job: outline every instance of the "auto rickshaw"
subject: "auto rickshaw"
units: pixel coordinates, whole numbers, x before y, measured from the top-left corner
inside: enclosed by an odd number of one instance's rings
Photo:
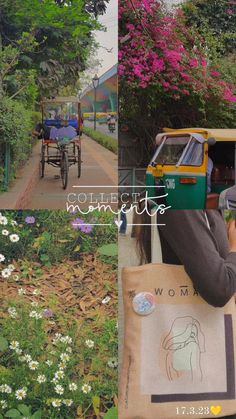
[[[219,198],[221,192],[231,187],[235,184],[236,156],[236,129],[224,129],[189,128],[176,130],[165,129],[165,132],[157,135],[156,140],[156,150],[147,168],[146,175],[146,183],[148,199],[156,205],[164,203],[174,209],[195,209],[218,208]]]

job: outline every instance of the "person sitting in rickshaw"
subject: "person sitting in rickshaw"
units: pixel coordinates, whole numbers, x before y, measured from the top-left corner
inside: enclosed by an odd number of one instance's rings
[[[77,132],[76,129],[71,126],[67,123],[65,123],[63,127],[58,129],[57,132],[57,137],[58,139],[69,138],[71,140],[72,140],[77,136]]]
[[[55,140],[57,136],[57,128],[52,126],[52,127],[45,125],[47,124],[40,123],[36,125],[35,129],[32,134],[40,139],[47,140],[53,139]]]

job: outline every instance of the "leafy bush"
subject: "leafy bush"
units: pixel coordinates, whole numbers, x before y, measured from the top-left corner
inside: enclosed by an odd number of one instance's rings
[[[0,143],[6,143],[10,144],[11,148],[11,172],[10,176],[12,180],[13,179],[18,168],[27,158],[29,156],[31,149],[31,133],[33,124],[31,118],[31,112],[25,108],[22,104],[16,101],[5,98],[3,98],[0,103]]]
[[[118,141],[114,138],[102,133],[98,131],[94,131],[93,129],[86,127],[84,127],[82,131],[94,140],[109,150],[116,154],[118,154]]]

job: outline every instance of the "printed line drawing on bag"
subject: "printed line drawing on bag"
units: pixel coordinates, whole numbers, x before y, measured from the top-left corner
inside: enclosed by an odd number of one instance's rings
[[[205,337],[199,321],[191,316],[187,316],[183,317],[178,317],[174,320],[168,333],[164,339],[162,346],[165,351],[167,351],[166,358],[166,373],[169,381],[173,381],[183,377],[190,380],[192,382],[203,380],[203,373],[201,365],[201,354],[206,352],[205,345]]]

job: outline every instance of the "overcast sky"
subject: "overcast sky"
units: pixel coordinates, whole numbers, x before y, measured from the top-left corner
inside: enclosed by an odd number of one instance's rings
[[[99,20],[107,29],[107,32],[101,32],[99,31],[95,33],[97,42],[101,45],[98,51],[97,55],[100,60],[102,65],[101,68],[97,69],[98,75],[100,76],[115,64],[117,63],[118,57],[118,0],[111,0],[108,4],[106,14],[100,17]],[[104,47],[108,49],[113,49],[110,53],[105,50]]]

